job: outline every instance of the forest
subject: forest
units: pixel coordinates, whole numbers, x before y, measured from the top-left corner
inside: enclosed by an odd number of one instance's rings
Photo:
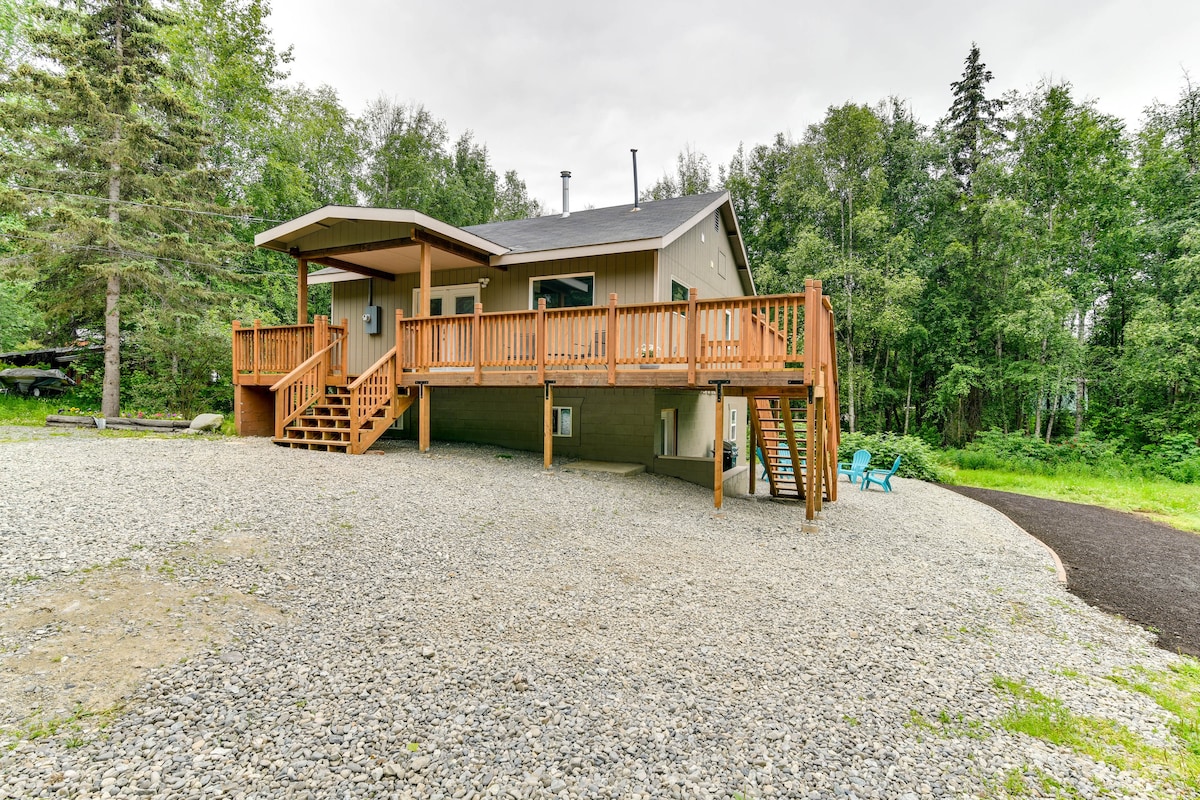
[[[806,277],[821,278],[837,312],[843,427],[848,432],[909,434],[940,448],[1011,434],[1096,452],[1156,453],[1200,464],[1200,89],[1183,73],[1176,98],[1148,103],[1135,128],[1102,110],[1103,99],[1080,100],[1067,81],[1045,82],[1024,92],[1004,91],[975,46],[960,64],[946,64],[947,110],[939,121],[918,121],[900,96],[833,106],[796,139],[781,133],[768,143],[744,144],[719,163],[685,146],[674,171],[643,192],[647,200],[726,188],[733,198],[759,293],[799,292]],[[134,409],[183,412],[229,407],[230,322],[235,318],[287,323],[295,313],[295,275],[292,260],[251,248],[255,232],[328,203],[414,208],[459,226],[546,214],[515,172],[497,167],[470,130],[453,138],[434,108],[380,98],[358,112],[344,107],[335,88],[288,82],[289,50],[278,48],[267,25],[269,0],[71,0],[0,0],[0,352],[63,344],[84,338],[121,343],[84,369],[75,401],[113,412]],[[320,311],[319,287],[309,309]]]

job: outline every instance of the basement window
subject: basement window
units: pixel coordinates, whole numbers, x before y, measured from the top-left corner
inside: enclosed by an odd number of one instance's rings
[[[571,437],[573,425],[573,411],[571,407],[567,406],[556,406],[552,408],[552,418],[551,423],[552,431],[552,435],[556,437]]]

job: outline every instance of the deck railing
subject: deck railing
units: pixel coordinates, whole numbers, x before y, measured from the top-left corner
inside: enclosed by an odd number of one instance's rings
[[[606,370],[610,386],[616,383],[618,372],[646,368],[687,371],[687,383],[694,383],[696,371],[757,372],[803,370],[803,383],[836,381],[836,365],[830,374],[829,355],[834,352],[832,310],[818,288],[815,292],[699,300],[695,294],[683,301],[619,305],[614,293],[606,306],[547,310],[543,299],[536,310],[484,313],[477,303],[473,314],[449,317],[406,318],[397,311],[395,364],[388,369],[397,383],[404,372],[473,371],[477,385],[487,371],[535,371],[541,381],[547,372],[566,370]],[[347,385],[346,323],[333,327],[320,317],[315,325],[242,328],[234,322],[234,382],[263,384],[270,377],[285,374],[313,354],[314,343],[329,347],[327,384]],[[379,396],[373,386],[369,402],[364,398],[363,413]]]
[[[244,328],[239,321],[233,321],[233,384],[273,382],[279,377],[287,374],[319,350],[337,342],[329,361],[329,383],[339,385],[346,383],[348,351],[343,345],[348,329],[347,320],[343,319],[340,325],[329,325],[327,317],[318,316],[312,324],[263,327],[259,320],[255,320],[252,327]]]

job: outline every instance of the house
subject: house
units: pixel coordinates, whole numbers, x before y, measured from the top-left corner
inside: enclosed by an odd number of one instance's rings
[[[255,245],[293,255],[298,262],[298,320],[307,321],[307,286],[332,283],[331,320],[318,316],[312,325],[246,328],[234,323],[235,416],[241,435],[272,435],[280,445],[361,453],[383,433],[416,438],[424,451],[433,439],[484,443],[544,452],[548,467],[554,456],[637,463],[649,470],[714,487],[717,505],[727,486],[743,490],[755,480],[747,425],[769,463],[772,493],[809,497],[809,507],[837,489],[824,470],[806,470],[804,463],[827,465],[837,439],[836,369],[830,305],[813,281],[804,294],[757,297],[729,193],[715,193],[458,228],[413,210],[327,206],[257,235]],[[735,443],[736,463],[727,463],[725,441]],[[800,479],[788,470],[801,464]]]

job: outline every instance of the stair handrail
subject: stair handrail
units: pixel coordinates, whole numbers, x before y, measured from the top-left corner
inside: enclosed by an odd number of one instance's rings
[[[326,358],[330,351],[342,344],[347,336],[343,335],[331,340],[325,347],[319,350],[270,387],[270,391],[283,394],[283,399],[276,402],[276,417],[275,434],[276,438],[282,438],[287,425],[301,415],[324,394],[328,369]]]
[[[360,437],[362,421],[371,419],[375,412],[387,405],[394,397],[396,384],[394,369],[388,369],[393,366],[398,346],[394,346],[347,387],[349,394],[350,431],[351,449],[357,446]],[[385,390],[362,392],[362,387],[366,385],[376,387],[381,383]]]

